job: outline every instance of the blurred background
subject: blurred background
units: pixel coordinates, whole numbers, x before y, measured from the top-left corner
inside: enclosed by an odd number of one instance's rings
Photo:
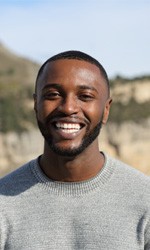
[[[101,0],[48,0],[0,0],[0,177],[41,154],[43,146],[43,139],[37,127],[33,110],[33,104],[32,95],[34,91],[34,84],[37,73],[40,66],[46,59],[57,53],[67,50],[80,50],[96,58],[105,68],[109,76],[113,101],[109,122],[102,130],[99,140],[100,149],[115,157],[120,159],[150,176],[150,59],[150,0],[138,0]]]

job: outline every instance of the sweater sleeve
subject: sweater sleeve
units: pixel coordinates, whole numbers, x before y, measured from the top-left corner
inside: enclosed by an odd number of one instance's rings
[[[1,250],[5,249],[5,247],[7,236],[7,225],[5,224],[7,224],[3,215],[1,211],[0,213],[0,249],[3,249]]]
[[[145,236],[145,241],[144,250],[150,250],[150,224],[149,224],[146,231]]]
[[[146,198],[146,199],[145,203],[147,204],[147,219],[144,237],[145,238],[144,242],[145,242],[144,246],[144,250],[150,250],[150,185],[147,186],[147,190],[144,192],[149,194],[148,195]],[[148,185],[150,183],[150,181],[148,181]]]

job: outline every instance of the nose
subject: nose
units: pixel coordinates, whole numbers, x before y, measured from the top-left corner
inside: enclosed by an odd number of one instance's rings
[[[58,108],[58,111],[64,113],[66,115],[70,115],[75,114],[79,112],[79,105],[78,101],[75,97],[70,95],[70,96],[65,97],[62,101]]]

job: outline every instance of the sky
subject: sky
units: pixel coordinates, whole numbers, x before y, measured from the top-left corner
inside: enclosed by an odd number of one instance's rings
[[[144,75],[150,75],[150,0],[61,0],[0,0],[0,42],[5,44],[8,48],[19,55],[38,62],[41,64],[51,56],[60,52],[68,50],[79,50],[89,54],[97,59],[103,65],[107,72],[109,77],[114,77],[118,75],[126,77],[134,77]]]

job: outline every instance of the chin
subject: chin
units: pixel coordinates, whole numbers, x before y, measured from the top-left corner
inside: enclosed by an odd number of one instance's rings
[[[70,148],[72,147],[63,147],[57,146],[53,144],[50,144],[48,143],[49,146],[52,151],[56,154],[60,156],[69,157],[74,157],[80,154],[84,151],[85,147],[84,149],[82,145],[78,147]]]

